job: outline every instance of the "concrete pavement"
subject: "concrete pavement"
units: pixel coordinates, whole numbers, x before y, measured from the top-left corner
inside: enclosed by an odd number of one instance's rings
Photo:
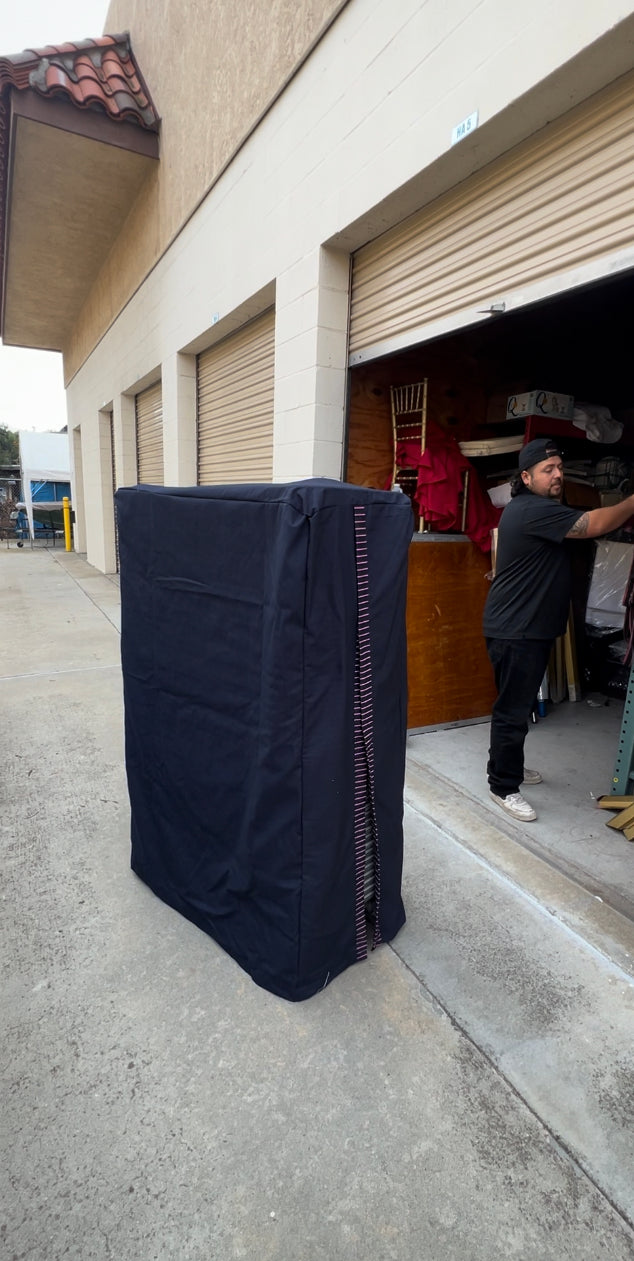
[[[211,940],[155,898],[129,871],[128,811],[123,759],[117,585],[75,556],[55,550],[0,551],[0,693],[3,717],[2,804],[2,1148],[0,1237],[6,1257],[43,1261],[212,1261],[366,1261],[465,1261],[634,1259],[634,1076],[631,1050],[634,1004],[628,919],[610,907],[611,920],[593,921],[582,888],[479,819],[480,828],[447,828],[429,814],[421,768],[409,763],[404,890],[408,922],[391,947],[383,947],[305,1004],[289,1004],[259,989]]]
[[[496,807],[489,797],[486,775],[490,723],[483,722],[408,736],[409,763],[415,772],[422,772],[442,813],[448,787],[458,790],[460,803],[487,819],[519,845],[543,859],[634,921],[634,845],[627,842],[623,834],[605,826],[613,814],[597,808],[597,797],[610,794],[620,740],[624,701],[593,696],[573,703],[566,701],[550,708],[547,717],[530,727],[526,747],[528,765],[540,768],[545,782],[523,790],[539,816],[530,826],[519,823]]]

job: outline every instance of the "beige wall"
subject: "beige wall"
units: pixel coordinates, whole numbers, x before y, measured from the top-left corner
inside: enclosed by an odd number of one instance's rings
[[[160,258],[74,376],[68,392],[69,428],[82,427],[88,557],[101,568],[110,521],[96,462],[104,460],[99,431],[99,413],[113,409],[161,376],[166,384],[165,479],[171,485],[195,480],[195,355],[275,304],[274,480],[280,481],[312,476],[341,477],[344,444],[349,253],[629,70],[634,39],[634,0],[558,0],[532,0],[531,7],[494,0],[350,0],[309,57]],[[117,308],[110,291],[117,268],[144,271],[139,261],[153,230],[157,241],[169,239],[160,219],[148,220],[141,205],[103,276],[103,302]],[[468,139],[451,147],[451,128],[478,107],[480,126]],[[551,291],[597,279],[598,275],[554,276]],[[503,291],[508,309],[549,295]],[[622,256],[603,262],[604,271],[625,266]],[[173,180],[164,156],[160,180]],[[191,161],[196,154],[174,154],[174,160]],[[164,6],[181,12],[187,0]]]
[[[234,0],[182,0],[157,6],[155,0],[112,0],[106,19],[107,33],[129,32],[134,52],[161,120],[161,160],[140,193],[116,245],[98,277],[64,351],[65,378],[69,381],[199,202],[250,130],[346,0],[250,0],[245,5]]]

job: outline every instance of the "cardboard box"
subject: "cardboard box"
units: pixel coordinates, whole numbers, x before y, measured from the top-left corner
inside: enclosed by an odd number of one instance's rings
[[[574,408],[574,397],[542,390],[537,390],[510,396],[507,401],[506,420],[535,415],[563,419],[572,419]]]

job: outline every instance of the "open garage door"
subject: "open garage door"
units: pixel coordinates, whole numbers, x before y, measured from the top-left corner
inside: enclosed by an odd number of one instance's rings
[[[630,142],[634,123],[634,76],[629,75],[534,136],[357,252],[353,261],[350,348],[350,364],[363,362],[485,319],[491,308],[506,298],[508,309],[634,265],[634,150]]]

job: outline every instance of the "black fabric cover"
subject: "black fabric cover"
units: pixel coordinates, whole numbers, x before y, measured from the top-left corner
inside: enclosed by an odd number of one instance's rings
[[[307,999],[362,954],[358,921],[360,872],[353,839],[355,799],[354,695],[358,616],[355,510],[361,508],[367,535],[377,872],[375,941],[391,939],[405,921],[401,897],[403,789],[406,723],[406,659],[405,614],[407,555],[413,524],[407,497],[318,479],[291,484],[177,488],[140,486],[116,491],[120,554],[126,763],[132,814],[132,867],[157,895],[208,933],[263,987],[289,1000]]]

